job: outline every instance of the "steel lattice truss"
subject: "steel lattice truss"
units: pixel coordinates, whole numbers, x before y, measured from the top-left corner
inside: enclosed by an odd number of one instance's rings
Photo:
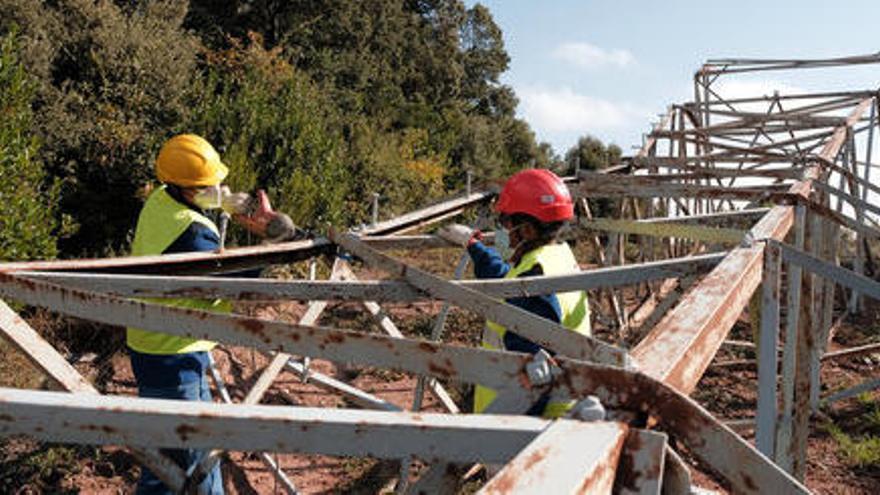
[[[313,453],[426,461],[432,466],[415,485],[400,490],[448,492],[462,469],[474,463],[506,463],[482,492],[608,493],[687,493],[690,489],[689,467],[669,444],[667,434],[737,493],[802,493],[809,416],[822,400],[834,400],[877,385],[872,382],[824,399],[819,398],[819,370],[833,326],[835,290],[843,290],[850,311],[858,311],[861,296],[880,297],[880,285],[861,274],[872,261],[868,241],[880,237],[868,193],[880,193],[869,177],[879,94],[872,90],[725,100],[713,89],[717,78],[741,72],[878,63],[878,56],[809,61],[716,60],[706,64],[694,77],[695,100],[670,107],[635,155],[601,172],[581,172],[566,180],[575,198],[617,198],[615,218],[593,218],[587,200],[580,199],[579,228],[595,245],[599,268],[568,276],[485,281],[445,279],[388,256],[387,250],[449,248],[438,236],[405,234],[489,203],[495,194],[471,191],[447,201],[355,231],[331,233],[328,238],[207,253],[116,259],[1,264],[0,294],[7,299],[102,323],[131,326],[254,348],[274,356],[242,404],[198,403],[102,396],[6,304],[0,303],[0,331],[68,393],[0,389],[0,432],[62,442],[129,445],[135,455],[177,490],[187,487],[185,474],[157,452],[159,448],[185,447],[270,452]],[[749,302],[760,302],[759,389],[756,448],[688,398]],[[431,340],[410,339],[382,312],[381,303],[436,299],[491,319],[557,353],[551,384],[533,384],[526,372],[531,356],[442,343],[446,306],[439,314]],[[463,415],[437,379],[483,384],[499,390],[499,403],[524,403],[549,389],[576,398],[595,394],[611,412],[608,421],[547,420],[519,415]],[[576,290],[596,290],[608,303],[619,338],[613,344],[580,335],[502,302],[505,297]],[[293,355],[400,370],[420,376],[413,412],[404,410],[364,391],[314,371]],[[165,297],[219,297],[236,300],[310,300],[308,310],[299,324],[168,307],[141,301]],[[257,405],[283,369],[305,376],[365,409],[329,409]],[[246,280],[222,277],[224,272],[318,257],[335,259],[330,280]],[[384,336],[315,325],[328,300],[359,300],[379,320]],[[357,280],[349,266],[350,255],[395,276],[392,280]],[[634,286],[646,294],[638,308],[625,307],[617,287]],[[449,414],[420,413],[424,392],[434,394]],[[296,489],[266,453],[262,456],[291,493]],[[784,342],[779,390],[776,345],[781,334]],[[836,259],[852,259],[853,271],[839,267]],[[876,349],[866,346],[835,354],[850,355]],[[218,449],[202,465],[207,469],[218,458]],[[856,242],[843,242],[841,232],[851,234]],[[458,279],[466,266],[464,255],[456,273]]]

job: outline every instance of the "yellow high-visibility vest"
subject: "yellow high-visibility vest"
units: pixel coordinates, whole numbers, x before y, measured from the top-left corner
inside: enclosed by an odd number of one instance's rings
[[[177,201],[168,194],[166,187],[162,186],[154,191],[147,200],[140,214],[132,248],[132,256],[160,255],[183,233],[195,222],[205,226],[219,236],[216,225],[207,217]],[[147,354],[169,355],[211,350],[216,344],[212,341],[193,339],[135,328],[127,328],[127,345],[133,350]],[[145,301],[169,306],[219,312],[229,312],[232,306],[226,301],[218,299],[214,300],[180,298],[176,299],[146,299]]]
[[[580,271],[578,264],[568,244],[564,243],[554,243],[537,248],[525,254],[515,266],[505,275],[505,279],[512,279],[533,269],[535,265],[540,265],[544,275],[550,276],[576,273]],[[589,336],[591,332],[589,308],[586,291],[575,291],[556,294],[561,310],[561,325],[572,331]],[[482,348],[498,350],[504,349],[504,335],[508,329],[492,321],[487,321],[482,337]],[[478,384],[475,389],[474,404],[474,412],[479,413],[483,412],[495,398],[497,394],[495,390]],[[564,415],[572,406],[573,402],[551,402],[546,405],[543,416],[547,418],[555,418]]]

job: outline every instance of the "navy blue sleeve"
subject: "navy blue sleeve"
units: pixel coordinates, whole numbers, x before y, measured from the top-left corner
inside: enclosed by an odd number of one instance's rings
[[[214,251],[219,250],[220,242],[219,236],[206,226],[194,221],[189,226],[162,254]]]
[[[220,240],[218,235],[214,233],[211,229],[200,223],[194,222],[162,253],[165,254],[195,252],[212,252],[218,250],[220,245]],[[223,277],[240,278],[259,278],[263,268],[255,268],[231,272],[221,274]]]
[[[561,323],[562,319],[562,312],[558,297],[554,294],[547,294],[534,296],[510,298],[505,301],[524,310],[552,321],[556,323]],[[518,352],[536,353],[542,348],[539,345],[508,330],[504,336],[504,345],[507,350]],[[543,274],[542,266],[537,265],[530,270],[519,275],[518,277],[539,276]]]
[[[474,276],[479,279],[502,278],[510,271],[510,265],[503,260],[496,250],[486,246],[480,242],[476,242],[467,247],[474,266]]]

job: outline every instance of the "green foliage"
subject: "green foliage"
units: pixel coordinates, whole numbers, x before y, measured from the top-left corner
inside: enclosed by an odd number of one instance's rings
[[[266,189],[277,209],[288,212],[297,224],[313,228],[329,222],[339,223],[345,219],[345,200],[348,190],[349,177],[342,158],[343,142],[335,127],[336,119],[332,105],[307,77],[280,58],[277,51],[264,51],[258,36],[246,46],[236,43],[231,49],[209,55],[206,74],[197,82],[191,117],[178,126],[178,130],[202,134],[223,151],[223,158],[231,168],[229,183],[237,190]]]
[[[254,0],[65,0],[46,2],[0,0],[0,35],[19,25],[21,44],[14,49],[33,84],[25,106],[16,106],[14,112],[34,111],[4,124],[17,127],[16,160],[34,164],[37,148],[44,167],[34,166],[20,195],[47,199],[20,220],[15,239],[26,239],[30,252],[13,256],[47,257],[54,253],[42,239],[54,232],[61,256],[102,256],[126,253],[147,185],[153,182],[153,160],[162,142],[177,132],[200,132],[216,145],[233,170],[229,181],[238,189],[266,188],[277,208],[290,213],[296,223],[316,229],[328,223],[351,225],[368,219],[371,194],[381,194],[383,218],[415,208],[463,187],[467,169],[473,171],[476,181],[496,181],[525,166],[547,167],[557,159],[547,144],[539,145],[527,123],[515,117],[516,95],[498,80],[509,63],[501,32],[488,9],[478,4],[468,9],[461,0],[293,0],[285,2]]]
[[[84,446],[70,446],[47,444],[41,444],[37,450],[27,450],[3,447],[4,458],[0,462],[0,490],[5,493],[77,493],[73,490],[64,490],[60,488],[61,482],[66,478],[79,472],[81,468],[77,458],[83,454],[90,455],[95,448]]]
[[[618,163],[622,155],[622,149],[614,144],[605,145],[601,140],[589,135],[585,135],[579,139],[576,145],[567,151],[565,158],[565,169],[562,173],[569,174],[574,173],[579,164],[580,170],[597,170],[609,167]]]
[[[184,106],[196,68],[197,40],[179,28],[188,4],[183,0],[139,2],[137,7],[124,11],[109,1],[69,0],[58,2],[32,2],[28,0],[0,0],[0,27],[18,22],[29,45],[23,52],[25,65],[38,80],[33,131],[41,138],[43,155],[50,173],[62,181],[60,211],[69,214],[78,228],[76,232],[60,241],[61,248],[68,255],[107,254],[124,250],[141,203],[136,194],[152,175],[152,158],[162,141],[187,110]]]
[[[880,466],[880,436],[870,435],[855,437],[843,432],[840,428],[834,425],[830,425],[827,430],[838,443],[844,456],[849,464],[857,467]]]
[[[574,174],[577,169],[584,170],[597,170],[609,167],[619,162],[622,155],[622,149],[614,144],[605,145],[601,140],[589,135],[585,135],[579,139],[576,145],[568,150],[561,168],[558,172],[567,175]],[[608,217],[614,215],[615,201],[607,198],[589,199],[589,205],[594,217]]]
[[[27,260],[54,257],[57,251],[53,235],[57,224],[53,216],[54,208],[58,195],[58,186],[47,180],[40,157],[38,141],[29,133],[33,118],[30,107],[35,91],[34,81],[25,73],[22,63],[17,59],[17,33],[13,31],[0,39],[0,260]]]

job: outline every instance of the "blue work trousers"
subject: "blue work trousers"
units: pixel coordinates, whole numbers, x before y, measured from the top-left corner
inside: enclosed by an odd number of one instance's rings
[[[203,373],[200,380],[192,381],[169,387],[143,386],[138,387],[139,396],[145,398],[152,398],[197,401],[212,401],[210,389],[205,375]],[[136,489],[136,495],[174,495],[172,491],[165,486],[150,470],[144,467]],[[171,459],[187,472],[206,455],[207,451],[188,449],[161,449],[162,453]],[[224,491],[219,461],[201,484],[204,488],[208,488],[211,495],[223,495]]]

